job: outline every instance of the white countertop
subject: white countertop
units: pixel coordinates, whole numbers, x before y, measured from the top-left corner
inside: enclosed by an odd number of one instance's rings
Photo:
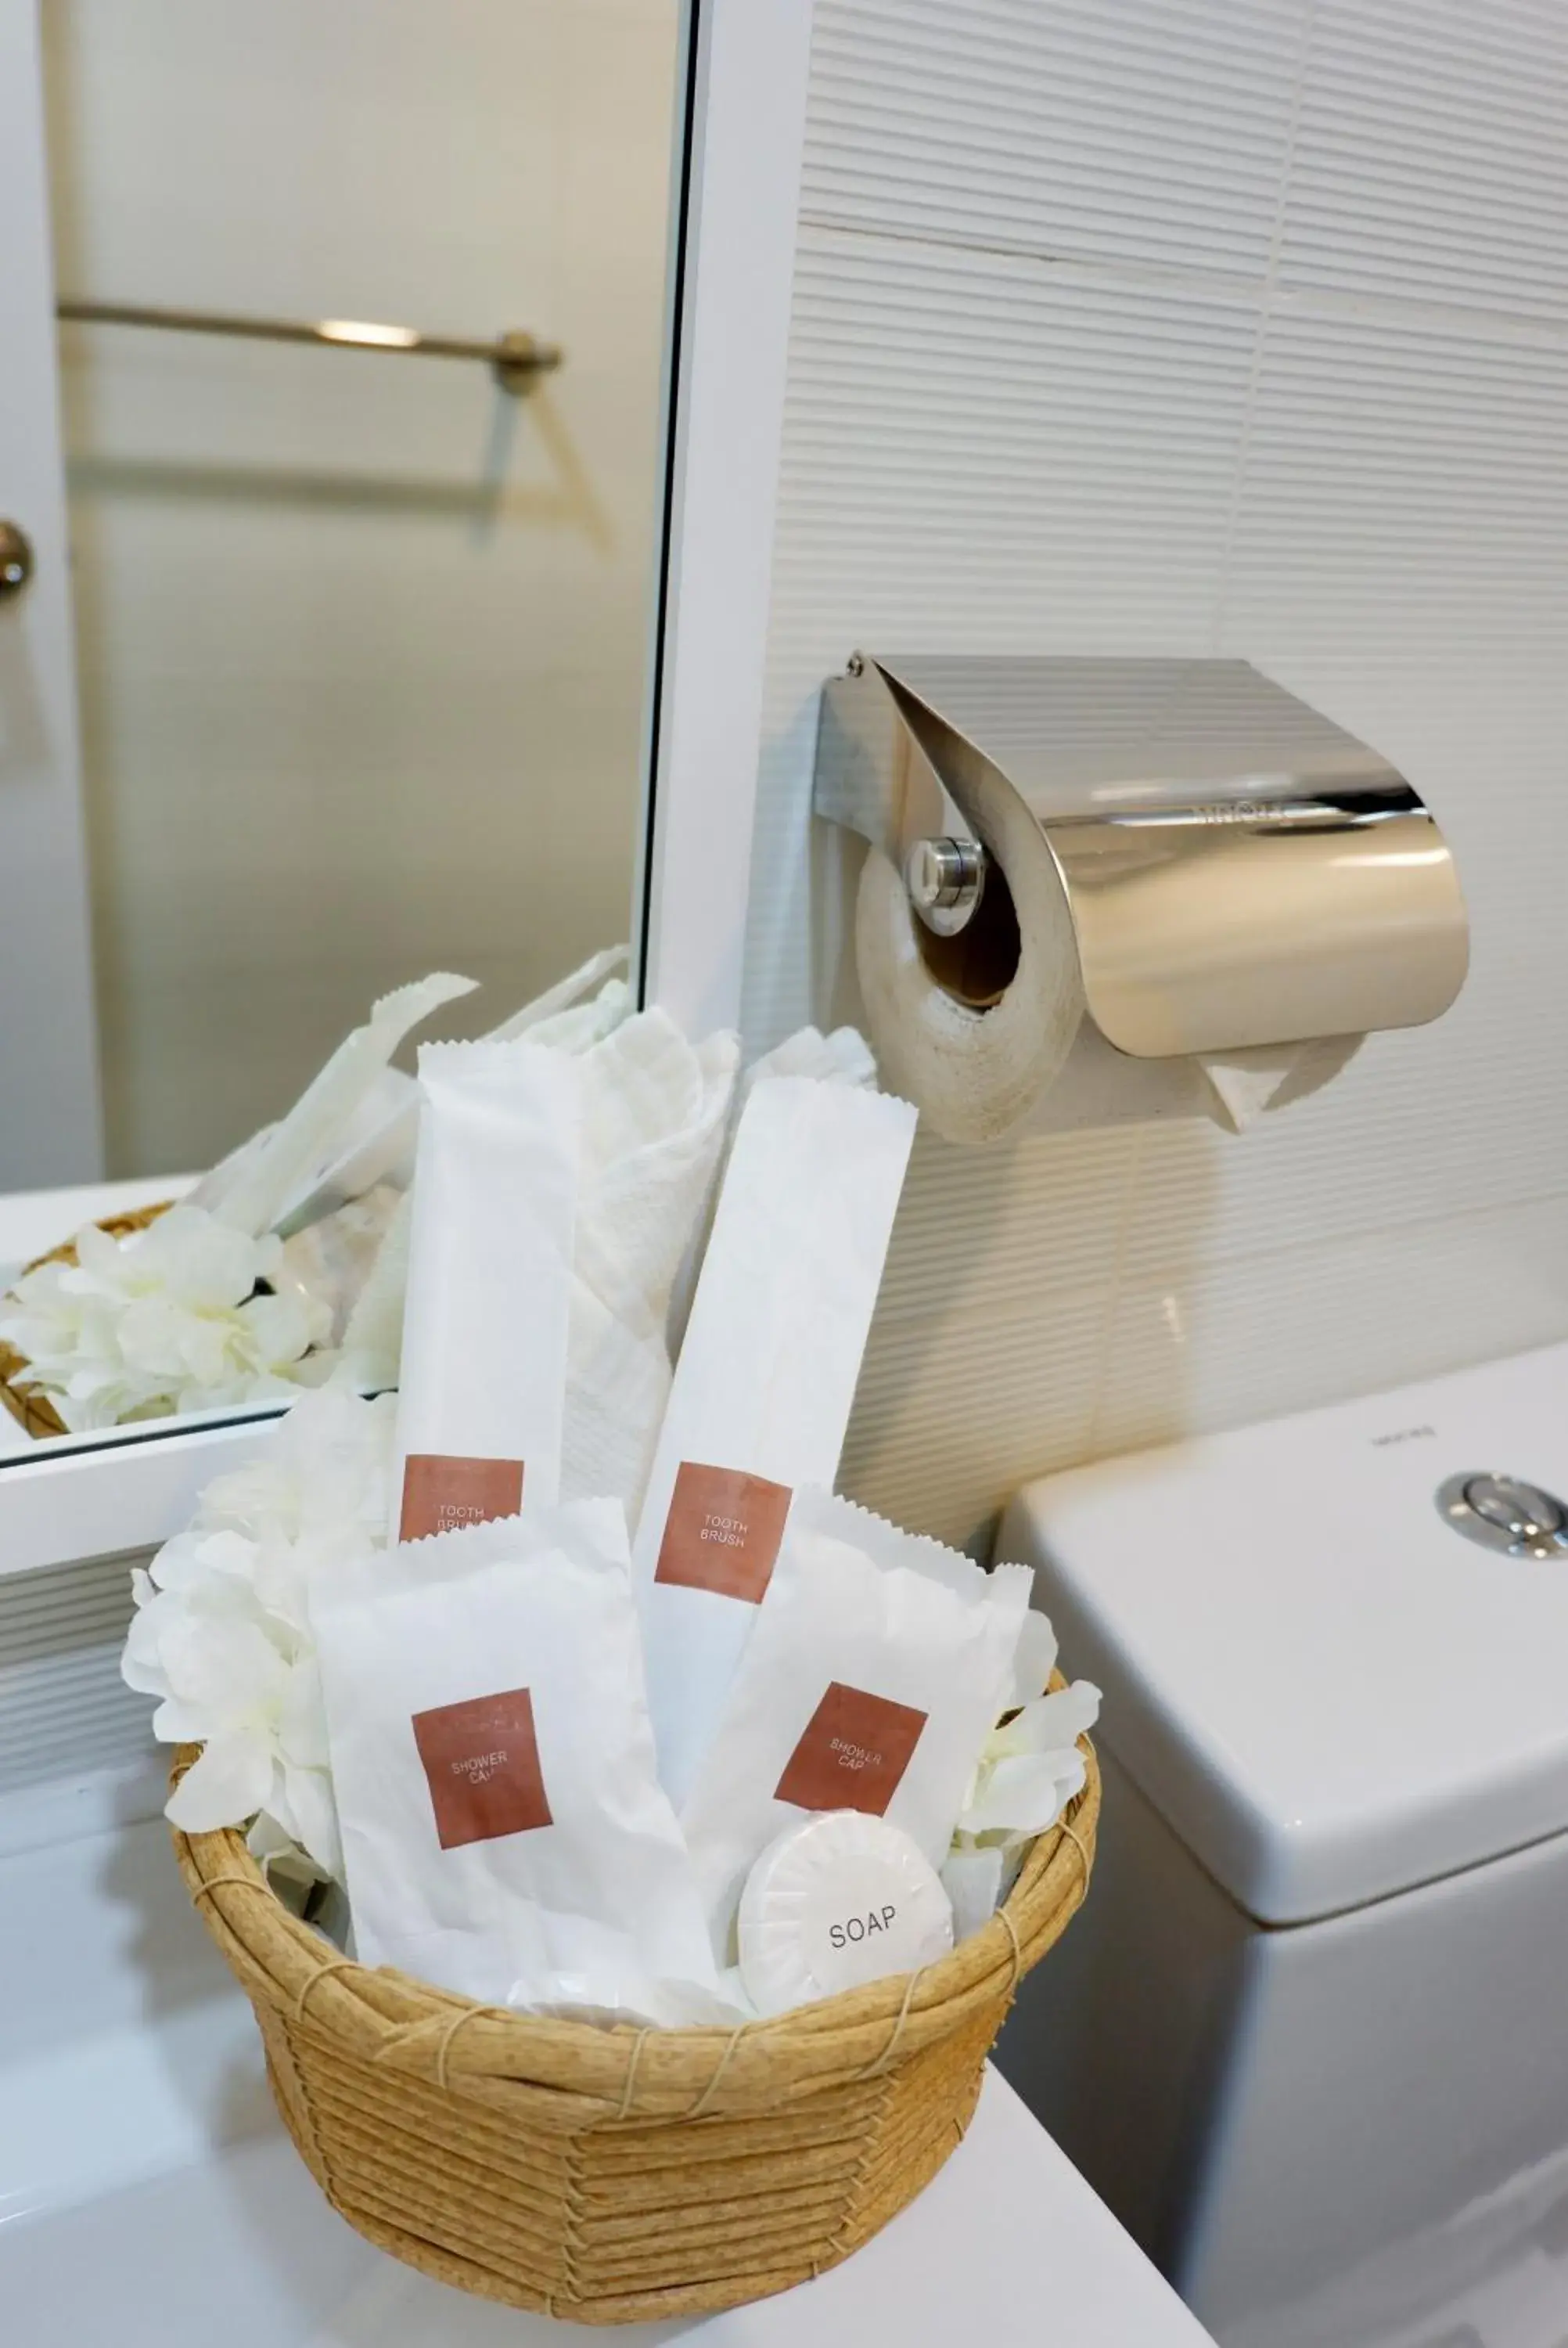
[[[160,1820],[0,1859],[0,2297],[6,2348],[539,2348],[586,2333],[468,2298],[406,2270],[360,2240],[325,2204],[270,2115],[251,2014],[185,1902]],[[844,2266],[787,2294],[702,2322],[626,2327],[610,2334],[631,2344],[700,2337],[705,2348],[919,2348],[961,2339],[991,2348],[1202,2348],[1208,2338],[1002,2081],[989,2073],[968,2138],[917,2202]]]

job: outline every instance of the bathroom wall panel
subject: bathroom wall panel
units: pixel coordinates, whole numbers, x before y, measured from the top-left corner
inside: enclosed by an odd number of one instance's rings
[[[1429,1221],[1415,1220],[1312,1244],[1217,1261],[1199,1255],[1186,1274],[1151,1284],[1125,1284],[1117,1291],[1086,1457],[1416,1382],[1492,1355],[1523,1351],[1557,1341],[1568,1331],[1568,1215],[1561,1194]]]
[[[1568,623],[1568,571],[1561,552],[1568,515],[1568,333],[1476,314],[1433,318],[1417,310],[1369,304],[1349,316],[1300,300],[1276,304],[1264,333],[1239,479],[1236,527],[1221,613],[1223,642],[1292,651],[1377,644],[1386,655],[1460,656],[1471,667],[1529,644],[1540,654],[1562,644]]]
[[[1148,266],[1171,265],[1255,275],[1267,264],[1275,199],[1290,127],[1296,57],[1307,19],[1300,0],[1258,0],[1226,14],[1171,0],[1120,0],[1112,16],[1092,0],[1057,0],[1047,9],[1018,0],[854,0],[822,12],[815,35],[804,213],[899,235]],[[1115,47],[1116,73],[1106,73],[1107,46]]]
[[[1483,11],[1380,0],[1279,10],[1213,5],[1106,11],[819,0],[774,584],[745,1014],[756,1041],[838,1006],[854,860],[808,821],[815,688],[856,643],[912,650],[1241,654],[1386,751],[1431,799],[1455,847],[1473,920],[1471,977],[1457,1008],[1430,1030],[1375,1039],[1337,1084],[1238,1139],[1201,1122],[1029,1140],[980,1158],[921,1140],[845,1458],[850,1488],[960,1540],[1026,1475],[1075,1459],[1374,1389],[1568,1334],[1568,930],[1559,911],[1568,826],[1568,355],[1557,92],[1568,70],[1568,15],[1516,0]]]
[[[1568,323],[1568,154],[1562,130],[1568,107],[1568,54],[1556,0],[1506,0],[1481,7],[1453,0],[1317,0],[1295,144],[1280,272],[1283,284],[1417,300]]]
[[[1030,1137],[977,1153],[923,1134],[913,1155],[879,1294],[880,1315],[889,1323],[938,1316],[958,1293],[965,1314],[1034,1307],[1065,1289],[1093,1283],[1118,1239],[1139,1154],[1140,1139],[1133,1128],[1122,1126],[1086,1135]],[[961,1264],[949,1264],[941,1250],[951,1225],[953,1184],[962,1187],[971,1234]],[[1052,1245],[1040,1247],[1030,1199],[1047,1189],[1054,1200],[1060,1227]]]
[[[841,1468],[840,1486],[868,1507],[917,1528],[934,1529],[954,1540],[983,1547],[999,1495],[1017,1481],[1016,1461],[1028,1455],[1037,1473],[1070,1465],[1087,1455],[1107,1331],[1103,1289],[1098,1283],[978,1307],[956,1287],[951,1310],[913,1318],[878,1316],[869,1344]]]
[[[1055,625],[1161,621],[1171,605],[1216,590],[1256,332],[1245,294],[1218,283],[1196,292],[1126,280],[1090,264],[1065,272],[1030,255],[917,251],[907,257],[860,231],[804,229],[800,262],[808,265],[794,307],[794,366],[810,370],[811,396],[790,396],[781,486],[780,583],[808,575],[825,529],[838,541],[834,595],[856,608],[889,588],[888,568],[906,560],[901,618],[962,626],[971,583],[979,602],[967,619],[970,644],[985,640],[1005,610],[1017,637],[1049,615]],[[878,518],[874,536],[843,528],[850,506]]]

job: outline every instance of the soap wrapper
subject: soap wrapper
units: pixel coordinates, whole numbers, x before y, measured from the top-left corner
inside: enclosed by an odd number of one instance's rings
[[[798,1820],[769,1845],[750,1870],[739,1904],[737,1939],[742,1981],[760,2013],[772,2014],[894,1974],[914,1972],[940,1960],[953,1946],[953,1905],[936,1871],[902,1829],[862,1812],[839,1810]]]
[[[800,1485],[831,1485],[836,1470],[917,1121],[909,1104],[846,1083],[795,1076],[762,1078],[752,1086],[739,1122],[653,1459],[632,1556],[661,1775],[679,1808],[692,1787],[767,1591],[793,1490]]]
[[[907,1533],[823,1490],[795,1492],[767,1595],[682,1815],[719,1963],[728,1962],[741,1887],[758,1853],[793,1821],[810,1812],[853,1808],[904,1828],[933,1868],[941,1868],[987,1735],[1013,1693],[1015,1656],[1033,1577],[1030,1568],[1005,1564],[989,1572],[932,1540]]]
[[[426,1045],[419,1053],[419,1075],[424,1093],[408,1236],[408,1264],[396,1436],[398,1531],[405,1540],[518,1513],[525,1498],[548,1506],[559,1495],[578,1169],[580,1077],[574,1059],[525,1040]]]
[[[357,1955],[485,2002],[536,2010],[682,2022],[723,2010],[694,1879],[670,1802],[656,1781],[622,1513],[614,1503],[579,1501],[346,1559],[317,1577],[311,1597]]]

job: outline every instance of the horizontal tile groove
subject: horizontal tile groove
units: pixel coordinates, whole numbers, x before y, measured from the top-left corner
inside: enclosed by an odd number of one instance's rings
[[[153,1699],[126,1687],[118,1669],[125,1632],[133,1611],[129,1568],[148,1553],[135,1550],[0,1579],[0,1786],[8,1788],[130,1757],[149,1746]]]
[[[1217,19],[1213,11],[1160,6],[1141,19],[1120,0],[1117,12],[1055,6],[1029,24],[968,0],[962,12],[950,8],[927,20],[904,5],[886,14],[822,0],[814,36],[815,81],[835,87],[863,59],[866,79],[929,89],[933,74],[986,87],[1028,83],[1037,62],[1052,82],[1060,76],[1092,88],[1137,86],[1142,61],[1147,60],[1152,88],[1177,87],[1201,101],[1217,92],[1216,76],[1229,69],[1241,94],[1249,98],[1282,80],[1281,56],[1295,31],[1299,10]],[[1256,59],[1256,71],[1246,71],[1249,49]]]
[[[106,1657],[96,1673],[46,1673],[28,1683],[5,1688],[5,1723],[0,1740],[15,1736],[26,1725],[31,1734],[40,1725],[67,1717],[84,1722],[133,1717],[146,1721],[151,1717],[156,1699],[128,1689],[119,1677],[117,1654]]]
[[[58,1589],[29,1587],[30,1576],[16,1576],[0,1584],[0,1641],[42,1623],[57,1622],[61,1624],[117,1615],[127,1618],[134,1603],[129,1570],[119,1568],[112,1582],[103,1586],[67,1585]]]
[[[128,1700],[148,1701],[127,1688],[120,1675],[121,1641],[116,1640],[94,1647],[46,1656],[0,1670],[0,1698],[7,1719],[35,1702],[44,1702],[81,1689],[109,1691],[118,1701],[122,1694]]]
[[[1482,345],[1556,349],[1568,341],[1568,299],[1531,314],[1495,298],[1440,296],[1433,284],[1368,288],[1355,282],[1353,261],[1345,257],[1338,282],[1331,270],[1296,275],[1297,247],[1283,249],[1273,287],[1266,275],[1165,262],[1118,260],[1114,255],[1075,248],[1069,241],[1049,245],[989,232],[984,238],[966,237],[950,225],[939,230],[914,220],[895,227],[874,227],[818,206],[804,214],[796,298],[828,283],[822,266],[835,255],[845,261],[856,255],[867,280],[885,273],[894,255],[888,284],[933,266],[932,256],[942,256],[954,279],[964,282],[963,261],[1009,266],[1040,281],[1112,295],[1131,291],[1189,303],[1198,295],[1215,305],[1258,308],[1267,297],[1273,309],[1310,319],[1343,319],[1351,325],[1384,324],[1391,331],[1428,324]],[[884,273],[877,270],[878,249],[884,256]]]
[[[921,256],[948,255],[957,275],[964,256],[1020,265],[1042,282],[1106,294],[1141,294],[1255,310],[1266,303],[1276,316],[1343,321],[1356,330],[1378,323],[1389,331],[1445,330],[1490,351],[1505,345],[1512,350],[1559,350],[1568,344],[1568,298],[1532,315],[1493,298],[1440,298],[1430,288],[1358,285],[1350,261],[1342,261],[1339,283],[1328,273],[1298,275],[1298,248],[1282,254],[1275,283],[1252,273],[1225,273],[1178,263],[1117,263],[1115,256],[989,235],[979,241],[913,222],[896,230],[875,230],[823,209],[803,216],[803,228],[822,242],[822,253],[855,252],[870,275],[876,245],[900,255],[908,270],[917,270]],[[798,282],[797,305],[834,283],[819,268]]]

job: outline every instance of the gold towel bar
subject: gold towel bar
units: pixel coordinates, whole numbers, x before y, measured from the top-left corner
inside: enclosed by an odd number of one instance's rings
[[[377,351],[404,355],[422,355],[487,362],[499,386],[516,396],[527,391],[538,375],[562,364],[562,351],[523,330],[507,330],[489,341],[428,334],[409,327],[355,320],[330,319],[312,322],[65,297],[56,303],[56,314],[62,321],[123,325]]]

